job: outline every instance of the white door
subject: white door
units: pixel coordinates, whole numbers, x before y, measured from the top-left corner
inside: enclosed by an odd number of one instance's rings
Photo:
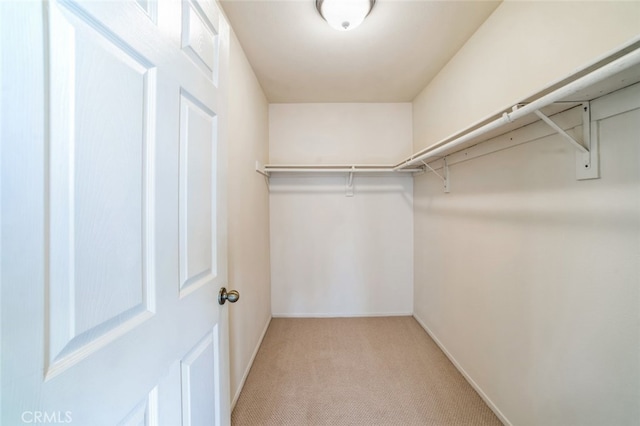
[[[1,416],[3,425],[35,424],[116,425],[208,425],[229,423],[227,307],[217,304],[218,289],[226,284],[225,117],[228,27],[213,0],[158,1],[146,0],[93,1],[51,0],[47,2],[2,0],[0,6],[2,104],[1,109],[1,339]]]

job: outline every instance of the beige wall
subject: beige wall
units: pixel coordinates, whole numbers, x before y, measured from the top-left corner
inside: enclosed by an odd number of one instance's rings
[[[345,197],[346,175],[324,175],[272,176],[270,199],[271,215],[272,309],[274,316],[347,316],[408,314],[412,313],[413,259],[413,233],[412,178],[408,176],[372,176],[356,175],[353,179],[354,197]],[[411,103],[392,104],[271,104],[270,109],[270,162],[335,164],[340,163],[389,163],[411,152]]]
[[[640,324],[637,316],[640,302],[640,139],[640,85],[633,90],[610,95],[635,100],[634,110],[600,120],[601,180],[576,181],[575,150],[557,134],[451,166],[451,193],[443,194],[441,181],[431,174],[417,177],[414,184],[415,244],[415,314],[483,395],[502,413],[503,419],[514,425],[640,425]],[[535,139],[540,137],[528,127],[506,137]],[[592,114],[607,116],[603,99],[593,103]]]
[[[412,103],[309,103],[305,104],[270,104],[270,136],[269,149],[270,163],[277,164],[392,164],[411,154],[412,144],[411,122],[412,118]]]
[[[430,174],[416,178],[414,185],[415,254],[414,313],[506,423],[517,425],[627,425],[640,423],[640,326],[638,319],[640,268],[640,175],[638,167],[640,109],[601,120],[601,180],[575,181],[575,151],[557,135],[451,166],[451,194],[443,194],[441,181]],[[618,47],[637,39],[640,34],[640,2],[506,2],[502,4],[441,72],[413,102],[414,150],[421,149],[502,110],[593,62]],[[529,128],[519,131],[512,139],[537,137]],[[606,107],[599,101],[594,103],[592,113]],[[632,94],[611,96],[638,97],[638,88]]]
[[[255,161],[266,162],[268,158],[268,103],[236,37],[232,34],[230,51],[229,129],[228,200],[229,240],[228,244],[229,266],[229,287],[238,290],[241,295],[240,301],[229,307],[230,327],[231,396],[234,402],[248,371],[265,329],[271,318],[270,291],[269,226],[269,209],[268,190],[263,177],[255,172]]]
[[[345,196],[345,175],[310,177],[272,177],[270,198],[271,214],[272,301],[273,317],[337,317],[391,315],[410,315],[413,311],[413,206],[412,202],[413,180],[410,176],[354,176],[354,197]]]
[[[618,1],[504,1],[456,55],[414,100],[414,151],[422,149],[491,115],[507,110],[513,105],[631,40],[640,36],[640,1]]]

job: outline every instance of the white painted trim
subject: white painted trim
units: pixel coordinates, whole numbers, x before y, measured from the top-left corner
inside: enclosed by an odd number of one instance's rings
[[[557,133],[542,121],[538,121],[485,141],[447,156],[447,164],[451,166],[477,158],[539,140],[556,134]],[[566,129],[570,134],[582,125],[581,106],[578,106],[571,109],[564,111],[553,116],[556,123]],[[436,170],[442,169],[444,164],[442,159],[439,159],[429,163]]]
[[[505,134],[491,138],[486,141],[456,152],[447,156],[447,164],[451,166],[480,157],[536,141],[557,134],[541,120],[522,127],[517,128]],[[591,118],[592,122],[603,120],[612,116],[631,111],[640,108],[640,82],[593,100],[591,104]],[[556,123],[571,134],[582,128],[581,112],[582,106],[577,106],[561,112],[553,116]],[[443,169],[444,163],[442,158],[427,162],[436,171]]]
[[[624,113],[640,108],[640,82],[604,96],[592,101],[591,112],[591,117],[592,121],[596,121],[603,120],[612,116]]]
[[[479,395],[494,413],[502,423],[508,426],[512,426],[512,424],[481,388],[464,369],[451,353],[446,348],[424,322],[413,313],[413,317],[434,341],[456,368]]]
[[[365,317],[384,317],[407,316],[411,316],[414,314],[411,312],[392,312],[388,313],[356,313],[358,314],[350,313],[273,313],[272,316],[274,318],[342,318]]]
[[[249,373],[253,365],[255,359],[271,322],[272,318],[271,316],[267,322],[263,330],[256,346],[248,364],[244,373],[234,396],[231,404],[231,408],[230,412],[233,412],[235,406],[243,388]]]
[[[500,130],[505,126],[544,108],[559,102],[566,102],[576,98],[584,102],[595,99],[598,94],[589,94],[588,90],[599,83],[605,82],[608,86],[609,82],[624,72],[635,72],[635,66],[640,65],[640,49],[636,48],[628,52],[619,51],[625,55],[613,59],[605,64],[594,63],[595,69],[591,69],[584,75],[573,73],[568,77],[569,82],[554,89],[552,85],[546,87],[553,91],[544,94],[544,90],[533,96],[534,100],[527,102],[527,98],[515,104],[509,113],[505,111],[497,114],[494,119],[476,128],[472,125],[413,154],[398,164],[394,169],[396,170],[412,166],[430,159],[439,158],[452,154],[458,151],[460,147],[472,140],[479,139],[479,143],[490,139],[487,135]],[[635,77],[632,83],[637,83]]]

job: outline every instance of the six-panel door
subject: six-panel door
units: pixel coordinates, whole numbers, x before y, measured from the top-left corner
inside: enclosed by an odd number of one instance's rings
[[[2,158],[2,423],[9,425],[49,422],[85,425],[201,425],[229,423],[229,411],[226,308],[216,304],[217,290],[226,284],[225,151],[224,145],[228,27],[213,0],[84,2],[68,0],[43,2],[4,3],[0,6],[2,33],[2,75],[3,89]]]

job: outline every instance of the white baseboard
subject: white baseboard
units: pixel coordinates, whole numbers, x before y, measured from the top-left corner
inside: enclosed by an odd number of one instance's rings
[[[512,426],[512,424],[480,387],[462,367],[449,351],[445,347],[437,337],[421,319],[417,317],[414,312],[413,316],[416,320],[426,332],[434,341],[461,374],[480,396],[499,419],[504,424],[508,426]]]
[[[234,396],[231,405],[231,413],[235,407],[249,373],[266,333],[269,326],[272,318],[269,318],[264,328],[256,346],[248,364]]]
[[[358,314],[350,313],[282,313],[273,313],[272,316],[274,318],[340,318],[363,317],[383,317],[406,316],[411,316],[414,314],[411,312],[395,312],[393,313],[356,313]]]

